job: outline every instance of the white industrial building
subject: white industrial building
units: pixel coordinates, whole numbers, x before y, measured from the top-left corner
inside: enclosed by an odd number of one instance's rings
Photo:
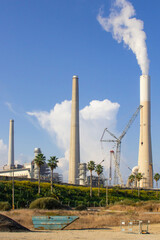
[[[26,178],[33,179],[38,179],[38,170],[37,166],[34,162],[34,160],[29,163],[25,163],[24,165],[16,164],[14,164],[14,120],[10,120],[9,142],[8,162],[8,164],[3,166],[3,170],[1,171],[0,172],[0,176],[12,177],[14,174],[14,177]],[[50,170],[46,162],[41,166],[40,171],[40,173],[41,179],[48,180],[50,179]],[[62,175],[61,175],[57,173],[53,173],[53,177],[54,181],[58,182],[62,182]],[[34,151],[34,159],[40,152],[41,154],[41,149],[39,148],[35,148]]]

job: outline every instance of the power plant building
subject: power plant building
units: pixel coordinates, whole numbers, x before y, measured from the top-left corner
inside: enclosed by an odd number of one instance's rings
[[[0,176],[11,177],[13,176],[13,170],[14,172],[14,177],[21,178],[38,179],[38,169],[35,163],[34,164],[34,160],[32,160],[32,161],[28,163],[24,163],[23,165],[18,164],[14,164],[14,168],[10,169],[8,165],[6,165],[3,167],[3,171],[0,171]],[[50,181],[50,170],[46,162],[41,166],[40,171],[41,179],[48,181]],[[54,182],[62,182],[62,175],[58,173],[54,172],[53,174],[53,178]],[[41,149],[39,148],[35,148],[34,151],[34,159],[40,152],[41,154]]]
[[[10,120],[9,135],[9,141],[8,160],[8,164],[3,166],[3,170],[1,171],[0,172],[0,176],[8,177],[12,177],[14,171],[14,177],[21,178],[38,179],[38,170],[37,166],[34,162],[34,160],[30,161],[32,162],[21,164],[15,164],[14,157],[14,120]],[[50,170],[46,162],[41,166],[40,171],[41,179],[43,179],[49,181],[50,181]],[[53,178],[55,182],[62,182],[62,175],[58,173],[54,172],[53,174]],[[40,152],[41,154],[41,149],[39,148],[35,148],[34,151],[34,159]]]

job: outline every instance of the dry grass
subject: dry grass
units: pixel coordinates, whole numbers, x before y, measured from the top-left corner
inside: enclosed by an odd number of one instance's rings
[[[125,211],[132,210],[138,212],[160,212],[160,203],[158,202],[153,201],[149,201],[145,202],[141,201],[142,202],[138,202],[133,205],[134,206],[122,205],[118,204],[110,206],[109,209],[119,211]]]
[[[114,226],[120,226],[120,221],[135,220],[149,220],[153,223],[160,223],[160,214],[157,212],[160,212],[160,204],[158,203],[149,202],[140,206],[131,206],[115,205],[108,208],[109,209],[102,208],[97,211],[90,210],[86,211],[61,210],[38,210],[24,209],[14,210],[7,212],[0,212],[1,213],[13,219],[24,226],[32,230],[33,230],[32,216],[36,216],[47,215],[51,216],[58,215],[72,215],[79,216],[79,219],[67,227],[66,229],[99,229],[103,228],[103,229]]]

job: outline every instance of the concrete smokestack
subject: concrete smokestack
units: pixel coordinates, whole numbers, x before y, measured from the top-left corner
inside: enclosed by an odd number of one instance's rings
[[[72,184],[78,184],[79,182],[78,178],[79,176],[79,171],[80,155],[79,136],[79,97],[78,80],[78,76],[73,76],[72,89],[72,102],[71,121],[71,127],[70,146],[70,150],[69,169],[69,183]]]
[[[34,174],[33,175],[35,179],[38,179],[38,174],[39,170],[37,165],[38,164],[34,163]],[[40,148],[35,148],[34,151],[34,158],[36,158],[36,156],[39,156],[37,155],[42,153]]]
[[[140,186],[144,188],[152,188],[153,186],[153,177],[152,156],[151,135],[151,125],[150,104],[150,76],[146,75],[142,75],[140,78],[140,104],[143,106],[140,111],[140,129],[139,150],[139,155],[138,162],[139,172],[143,174],[143,178],[140,182]]]
[[[10,120],[10,124],[9,137],[9,144],[8,159],[8,163],[9,169],[12,169],[14,166],[14,120]]]
[[[38,154],[42,153],[40,148],[36,148],[35,147],[34,152],[35,157],[39,155]]]

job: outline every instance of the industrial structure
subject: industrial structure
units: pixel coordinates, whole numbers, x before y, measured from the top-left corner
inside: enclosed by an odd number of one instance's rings
[[[72,101],[71,120],[71,126],[70,145],[70,149],[69,168],[69,184],[79,184],[79,171],[80,157],[80,153],[79,134],[79,95],[78,80],[78,76],[73,76],[72,87]]]
[[[110,158],[114,159],[114,183],[112,184],[116,185],[120,184],[122,186],[124,185],[122,176],[120,170],[120,161],[121,147],[121,143],[123,138],[126,134],[128,130],[131,126],[138,114],[140,110],[143,106],[141,104],[136,110],[135,112],[130,119],[128,123],[124,129],[122,133],[119,137],[117,137],[106,128],[104,130],[102,136],[100,140],[102,142],[111,142],[116,144],[116,152],[115,154],[113,150],[111,151],[110,152]],[[111,139],[104,139],[104,136],[106,132],[113,138]],[[109,174],[111,175],[111,168]],[[110,175],[109,177],[111,177]]]
[[[110,159],[109,172],[109,186],[111,186],[112,182],[112,171],[113,157],[114,152],[112,149],[110,152]]]
[[[14,172],[14,177],[21,178],[38,179],[38,170],[37,166],[34,161],[33,159],[32,161],[28,163],[24,163],[23,165],[19,164],[15,164],[13,161],[14,165],[14,167],[10,168],[8,164],[3,167],[3,171],[0,171],[0,176],[12,177],[13,175],[13,170]],[[48,181],[50,181],[50,170],[46,162],[41,166],[40,171],[41,180],[42,179]],[[58,173],[54,172],[53,174],[53,178],[54,182],[62,182],[62,175]],[[41,154],[41,149],[39,148],[35,148],[34,151],[34,159],[40,152]]]
[[[8,164],[4,165],[3,168],[4,171],[9,171],[15,168],[19,169],[22,168],[22,165],[18,164],[15,164],[14,157],[14,121],[15,120],[11,119],[9,125],[9,141],[8,156]]]
[[[138,166],[135,166],[132,170],[132,174],[136,175],[137,173],[141,173],[143,177],[140,183],[140,187],[147,188],[153,188],[153,173],[152,158],[151,135],[150,96],[150,75],[142,75],[140,78],[140,105],[132,116],[122,133],[119,137],[116,136],[106,128],[104,130],[100,142],[110,142],[115,144],[116,151],[111,150],[110,153],[109,180],[109,185],[111,185],[112,177],[112,167],[114,163],[114,173],[113,184],[115,185],[119,184],[122,186],[124,185],[122,176],[120,170],[120,163],[121,143],[123,138],[126,134],[129,129],[140,111],[140,130],[139,145]],[[77,184],[84,185],[88,184],[89,179],[86,174],[87,170],[86,163],[80,163],[80,151],[79,128],[79,95],[78,76],[73,76],[72,81],[72,99],[71,122],[70,145],[69,170],[69,184]],[[3,167],[3,171],[0,171],[0,176],[12,176],[13,172],[15,177],[20,177],[38,179],[38,170],[37,166],[34,162],[34,160],[29,163],[22,164],[15,164],[14,157],[14,120],[10,120],[9,139],[8,164]],[[50,175],[50,170],[46,162],[41,168],[41,175],[43,179],[49,179]],[[58,182],[62,182],[62,178],[60,174],[54,172],[54,177]],[[41,152],[41,148],[34,148],[34,158]],[[104,137],[106,132],[111,138],[106,140]],[[128,187],[130,183],[128,180]],[[95,181],[96,183],[96,176]]]
[[[9,169],[12,169],[14,166],[14,120],[10,120],[9,136],[9,144],[8,159],[8,163]]]
[[[151,123],[150,102],[150,76],[146,75],[142,75],[140,78],[140,103],[143,107],[140,112],[140,128],[139,149],[138,166],[139,170],[138,171],[143,174],[143,178],[140,182],[140,186],[144,188],[152,188],[153,186],[153,174],[152,157],[151,136]]]
[[[92,187],[98,187],[98,177],[100,182],[100,183],[101,184],[99,185],[104,187],[106,184],[106,180],[103,174],[102,173],[99,177],[94,175],[92,175]],[[89,187],[90,183],[90,176],[87,176],[87,181],[86,185],[88,185]]]
[[[79,166],[79,185],[83,185],[83,186],[87,184],[87,164],[85,163],[80,163]]]
[[[33,159],[32,161],[28,163],[24,163],[23,165],[19,164],[15,164],[13,160],[11,168],[9,164],[11,162],[9,161],[8,160],[8,165],[6,165],[3,167],[3,171],[0,171],[0,176],[5,176],[12,177],[14,170],[14,177],[22,178],[37,179],[38,179],[38,170],[37,166],[34,161]],[[41,166],[40,171],[40,173],[41,179],[50,181],[50,170],[46,162]],[[62,175],[58,173],[54,172],[53,174],[53,178],[55,182],[62,182]],[[41,149],[39,148],[35,148],[34,151],[34,159],[40,152],[41,154]],[[9,157],[11,154],[12,153],[9,153]]]
[[[9,141],[8,160],[8,164],[4,165],[2,171],[0,171],[0,176],[11,177],[13,176],[13,172],[14,173],[14,177],[21,178],[38,179],[38,170],[37,166],[34,161],[35,157],[40,153],[41,153],[41,149],[39,148],[35,148],[34,151],[34,158],[31,162],[22,164],[15,164],[14,155],[14,120],[10,120],[9,133]],[[40,171],[41,179],[50,181],[50,170],[46,162],[41,166]],[[53,175],[54,182],[62,182],[62,175],[54,172]]]
[[[116,153],[113,152],[115,151],[110,151],[110,156],[112,156],[112,161],[114,158],[114,185],[116,185],[120,182],[121,185],[123,185],[123,181],[120,170],[120,160],[121,142],[126,133],[140,111],[140,128],[139,147],[138,166],[135,166],[132,170],[132,174],[136,175],[137,173],[141,173],[143,177],[140,182],[140,187],[147,188],[153,188],[153,174],[152,157],[151,134],[151,124],[150,101],[150,76],[148,75],[142,75],[140,78],[140,105],[135,112],[122,133],[120,137],[117,137],[106,128],[103,133],[100,141],[103,142],[111,142],[116,143]],[[113,138],[108,140],[104,139],[104,135],[106,131]],[[111,178],[111,163],[110,161],[109,177]]]

